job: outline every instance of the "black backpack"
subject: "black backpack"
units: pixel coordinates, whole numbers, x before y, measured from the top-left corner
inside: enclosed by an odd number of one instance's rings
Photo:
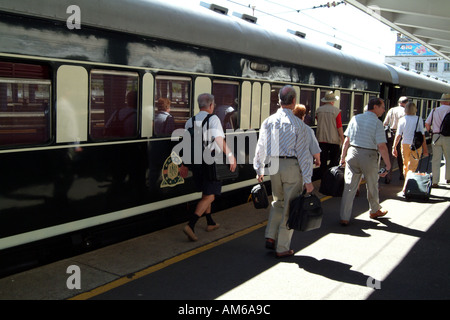
[[[203,126],[207,123],[208,123],[208,129],[209,127],[209,119],[212,115],[213,114],[208,114],[204,120],[203,119],[201,126],[199,127],[198,128],[195,124],[195,116],[192,117],[192,127],[191,127],[187,129],[190,139],[190,149],[191,153],[189,159],[186,159],[191,163],[186,163],[184,164],[190,165],[194,165],[195,161],[194,155],[195,147],[194,148],[196,142],[195,138],[198,134],[202,139],[202,145],[201,152],[202,150],[202,155],[203,157],[203,152],[205,148],[205,144],[203,140]],[[185,158],[182,159],[186,160]]]
[[[413,138],[413,142],[410,146],[410,149],[414,151],[422,147],[423,141],[424,141],[423,134],[421,131],[416,131],[417,129],[420,117],[418,115],[418,118],[416,124],[415,130]]]
[[[447,112],[447,113],[444,118],[441,124],[440,129],[440,134],[447,137],[448,136],[450,136],[450,112]]]

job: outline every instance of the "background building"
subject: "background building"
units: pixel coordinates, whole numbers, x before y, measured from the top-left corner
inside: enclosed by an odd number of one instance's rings
[[[400,67],[420,73],[431,77],[450,82],[450,61],[447,60],[437,55],[422,45],[400,34],[397,34],[397,38],[395,52],[395,56],[386,56],[385,61],[388,64]]]

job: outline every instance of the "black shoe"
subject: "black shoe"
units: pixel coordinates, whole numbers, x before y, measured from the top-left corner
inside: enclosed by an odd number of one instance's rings
[[[268,249],[273,250],[275,249],[275,240],[271,239],[272,238],[267,238],[265,243],[265,247]]]

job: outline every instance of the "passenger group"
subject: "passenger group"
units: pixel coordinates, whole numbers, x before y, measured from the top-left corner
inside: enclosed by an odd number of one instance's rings
[[[445,159],[445,183],[450,184],[450,137],[440,133],[441,125],[446,114],[450,113],[450,93],[444,93],[440,100],[440,106],[432,111],[425,122],[425,129],[421,118],[416,115],[418,107],[405,96],[398,98],[398,106],[389,109],[383,123],[380,119],[386,111],[383,99],[375,98],[369,101],[365,112],[352,117],[345,131],[343,129],[340,109],[333,105],[340,98],[330,91],[320,100],[325,103],[316,110],[317,127],[316,136],[310,127],[304,123],[305,106],[297,104],[295,88],[288,85],[279,90],[279,110],[264,120],[260,128],[253,164],[258,182],[262,182],[265,175],[270,174],[271,186],[273,199],[265,232],[265,248],[274,249],[278,258],[294,255],[294,251],[290,247],[293,230],[286,227],[291,200],[298,196],[304,189],[309,193],[313,191],[312,177],[314,164],[319,167],[320,177],[324,175],[329,168],[340,165],[345,167],[345,185],[340,206],[340,224],[344,226],[349,224],[352,214],[353,201],[362,178],[366,181],[370,218],[375,219],[386,215],[388,211],[380,206],[379,199],[378,178],[384,176],[386,185],[391,182],[392,161],[396,157],[400,172],[399,179],[404,181],[408,171],[416,171],[421,157],[429,155],[424,130],[432,133],[432,179],[433,187],[438,187],[440,180],[440,163],[443,154]],[[208,180],[202,172],[193,170],[199,190],[203,196],[189,222],[183,230],[191,242],[198,239],[194,230],[195,223],[203,215],[207,216],[207,231],[217,230],[218,226],[211,218],[211,204],[214,200],[214,196],[220,194],[221,182]],[[218,117],[213,115],[210,119],[218,133],[216,137],[208,137],[220,141],[220,148],[229,159],[231,172],[236,169],[236,159],[224,140],[223,128]],[[200,113],[197,115],[202,119],[214,112],[214,99],[212,95],[203,94],[199,96]],[[416,131],[422,136],[422,145],[417,148],[411,148]],[[379,169],[379,154],[385,164],[385,168]],[[186,124],[186,129],[193,125],[192,117]],[[269,173],[275,163],[276,170]]]

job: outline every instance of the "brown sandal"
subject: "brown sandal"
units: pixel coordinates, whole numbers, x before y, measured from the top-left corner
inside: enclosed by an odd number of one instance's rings
[[[287,257],[294,255],[295,251],[294,253],[294,250],[291,249],[291,250],[280,253],[276,253],[276,257],[278,258],[282,258]]]

